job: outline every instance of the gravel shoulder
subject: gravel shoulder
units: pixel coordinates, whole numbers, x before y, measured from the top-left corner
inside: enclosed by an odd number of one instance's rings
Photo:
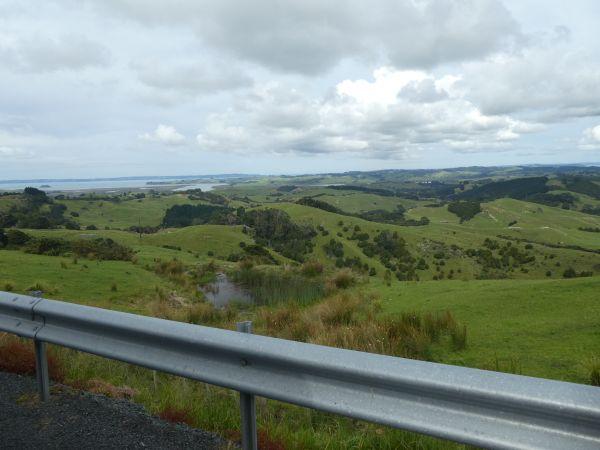
[[[52,385],[52,399],[46,403],[39,402],[37,398],[37,386],[34,378],[0,372],[0,449],[82,449],[87,448],[118,449],[217,449],[226,447],[226,442],[216,435],[183,425],[169,423],[151,416],[141,406],[126,400],[113,399],[103,396],[75,390],[61,385]]]

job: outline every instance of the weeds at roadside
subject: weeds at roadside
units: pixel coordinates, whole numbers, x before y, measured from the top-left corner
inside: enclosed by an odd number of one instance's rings
[[[10,335],[0,333],[0,371],[24,375],[35,375],[36,371],[35,359],[35,355],[32,342]],[[47,356],[49,376],[53,381],[62,382],[64,379],[64,371],[61,365],[57,359],[53,348],[49,348]]]

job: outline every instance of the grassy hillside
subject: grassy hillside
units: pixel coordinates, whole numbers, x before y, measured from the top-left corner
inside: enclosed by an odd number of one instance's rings
[[[83,259],[75,260],[71,258],[27,254],[16,251],[0,250],[0,289],[25,293],[31,290],[42,290],[48,298],[63,299],[83,304],[131,312],[147,314],[148,303],[154,298],[156,286],[174,290],[174,285],[138,265],[122,261],[91,261]]]
[[[447,209],[455,193],[477,189],[495,194],[513,178],[548,177],[549,193],[574,195],[572,189],[593,193],[597,182],[592,168],[480,167],[442,170],[396,171],[280,177],[259,177],[216,189],[235,208],[214,220],[180,222],[210,224],[155,230],[151,235],[125,231],[132,226],[159,227],[167,209],[175,205],[200,203],[180,193],[135,199],[131,193],[92,198],[51,199],[42,206],[47,214],[58,202],[68,206],[63,218],[38,229],[21,229],[34,240],[21,242],[8,214],[18,206],[22,217],[27,215],[27,203],[17,195],[0,196],[0,228],[0,289],[24,293],[41,289],[47,297],[212,326],[234,329],[236,320],[253,320],[256,333],[323,344],[581,383],[593,383],[593,370],[600,371],[600,232],[600,216],[580,212],[584,205],[600,206],[598,198],[579,192],[575,201],[556,207],[506,197],[475,204],[478,215],[463,221]],[[68,351],[60,351],[61,361],[66,361],[66,381],[80,386],[99,378],[117,386],[130,385],[139,391],[135,399],[157,414],[171,409],[182,413],[194,425],[229,436],[238,426],[236,397],[228,391],[162,375],[155,379],[149,371]],[[259,425],[265,436],[285,448],[463,448],[453,444],[269,401],[259,402]],[[255,305],[231,304],[220,310],[205,301],[198,288],[222,271],[260,297]],[[126,247],[122,260],[99,260],[88,240],[109,245],[99,238],[109,238]],[[440,317],[438,335],[412,322]],[[352,216],[378,210],[393,212],[401,205],[406,215],[370,214],[370,221]],[[303,197],[314,197],[313,207],[295,203]],[[319,201],[326,202],[344,213],[332,213]],[[98,230],[76,230],[77,226],[97,226]],[[52,238],[62,245],[53,255]],[[351,185],[335,188],[325,186],[340,183]]]
[[[87,200],[69,199],[59,201],[67,206],[67,215],[73,212],[79,214],[77,221],[83,226],[93,225],[99,228],[105,227],[126,229],[132,226],[156,226],[160,225],[166,209],[176,204],[199,203],[189,200],[185,194],[175,194],[162,197],[148,197],[141,199],[130,199],[118,202],[97,200]]]
[[[513,280],[455,281],[400,283],[388,287],[372,280],[370,288],[382,295],[384,314],[393,314],[401,312],[450,311],[463,323],[467,324],[469,346],[464,350],[448,354],[446,350],[436,353],[436,358],[445,363],[512,372],[533,376],[585,383],[589,375],[588,364],[594,356],[598,356],[598,343],[600,339],[600,306],[598,294],[600,290],[600,277],[570,280]]]

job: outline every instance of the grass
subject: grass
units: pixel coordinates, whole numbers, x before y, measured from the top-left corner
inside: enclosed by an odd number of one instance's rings
[[[383,314],[395,314],[408,311],[427,312],[451,310],[458,321],[468,326],[468,345],[466,349],[457,353],[448,353],[445,349],[433,350],[434,359],[447,363],[495,370],[499,367],[494,360],[519,362],[522,374],[527,375],[583,383],[589,383],[589,371],[585,367],[586,361],[599,356],[600,328],[600,304],[597,300],[600,289],[600,277],[566,280],[508,280],[421,282],[398,283],[389,287],[374,281],[368,289],[376,290],[382,296]]]
[[[101,229],[105,227],[124,229],[134,226],[159,226],[166,210],[173,205],[198,202],[189,200],[185,194],[175,194],[167,196],[162,196],[157,198],[149,197],[142,199],[132,199],[120,202],[80,200],[73,199],[59,201],[68,207],[65,216],[69,216],[72,211],[80,215],[75,219],[83,226],[94,225]]]
[[[240,284],[251,293],[258,304],[272,304],[288,302],[292,301],[297,304],[306,304],[322,298],[325,293],[325,284],[322,279],[313,277],[309,278],[293,270],[288,269],[282,270],[269,269],[263,270],[252,267],[248,268],[241,268],[231,273],[231,277],[233,281]]]
[[[407,217],[430,217],[429,226],[406,227],[370,222],[278,200],[272,195],[278,185],[265,178],[251,185],[237,185],[218,191],[273,203],[290,214],[295,221],[323,227],[329,234],[318,233],[314,252],[304,267],[292,267],[292,262],[273,252],[280,267],[243,269],[237,274],[267,305],[239,309],[233,306],[220,310],[200,300],[188,272],[199,273],[201,267],[216,258],[220,271],[238,268],[225,260],[230,253],[240,253],[239,242],[253,242],[238,226],[203,225],[143,235],[117,230],[80,231],[58,230],[25,230],[32,235],[66,238],[108,237],[135,250],[135,261],[98,261],[26,254],[18,251],[0,250],[0,289],[22,292],[38,288],[53,298],[193,323],[233,329],[236,320],[252,319],[256,333],[315,343],[588,384],[600,384],[600,321],[600,276],[562,280],[561,275],[567,267],[600,273],[600,254],[541,245],[577,245],[591,249],[600,249],[600,234],[579,231],[579,227],[600,227],[600,217],[505,198],[482,204],[483,213],[462,224],[445,208],[424,207],[427,203],[310,186],[282,198],[326,194],[318,198],[350,212],[379,208],[392,210],[399,201],[409,209]],[[237,393],[166,375],[153,376],[152,371],[63,349],[54,350],[68,383],[90,389],[130,393],[151,412],[173,421],[182,421],[235,439],[239,437]],[[463,448],[455,444],[266,400],[258,399],[259,434],[266,448]],[[456,280],[384,283],[385,269],[377,258],[367,258],[351,238],[355,225],[372,237],[381,230],[397,231],[415,257],[423,257],[430,267],[419,271],[420,280],[430,280],[436,274],[433,254],[441,248],[448,254],[443,271],[453,270]],[[82,224],[123,228],[133,225],[158,225],[168,205],[189,202],[182,194],[156,199],[132,200],[117,204],[68,200],[69,210],[79,211]],[[480,248],[486,237],[497,239],[498,233],[538,242],[528,250],[537,258],[524,272],[514,271],[507,280],[474,280],[481,267],[461,252],[448,252],[451,244],[463,249]],[[377,277],[358,276],[347,270],[338,272],[322,248],[332,237],[343,243],[345,257],[357,257],[377,270]],[[12,351],[8,353],[27,355],[11,364],[32,366],[26,352]],[[523,250],[526,244],[512,243]],[[0,361],[3,357],[0,336]]]
[[[528,234],[509,229],[489,219],[493,223],[486,228],[483,224],[476,226],[471,223],[477,220],[489,220],[477,218],[459,225],[457,217],[441,208],[428,208],[442,214],[449,214],[454,217],[454,224],[434,221],[428,226],[407,227],[371,222],[356,218],[343,216],[296,204],[282,204],[277,207],[287,211],[294,220],[324,227],[330,234],[326,236],[317,235],[316,240],[315,256],[322,261],[329,260],[321,247],[333,237],[343,243],[346,255],[352,257],[357,256],[376,269],[381,279],[386,270],[376,258],[367,258],[358,246],[356,240],[350,240],[353,228],[357,225],[372,237],[380,230],[396,231],[407,243],[409,249],[415,257],[424,257],[429,265],[429,269],[418,272],[420,279],[431,279],[436,274],[433,262],[434,248],[440,244],[446,248],[455,245],[464,250],[471,248],[481,248],[485,238],[498,239],[497,234],[504,234],[518,238],[528,238],[538,242],[556,244],[548,230],[542,228],[541,219],[536,217],[537,228],[533,227]],[[564,248],[550,248],[540,244],[534,244],[531,253],[537,257],[535,263],[527,266],[527,272],[515,271],[509,274],[511,278],[524,279],[541,279],[549,270],[554,278],[560,277],[566,267],[572,267],[579,272],[586,270],[600,274],[600,254]],[[584,237],[578,240],[562,241],[565,245],[581,245],[587,248],[600,249],[600,236],[594,233],[587,233],[578,229],[582,219],[591,224],[600,220],[588,215],[546,207],[549,211],[547,220],[557,220],[556,215],[564,216],[558,226],[563,234]],[[463,254],[450,257],[445,263],[444,271],[454,270],[456,278],[468,280],[475,278],[480,271],[480,266]],[[515,210],[524,206],[519,203],[534,204],[506,199],[496,202],[509,202]],[[518,247],[523,248],[526,243],[520,243]],[[512,216],[506,216],[507,223]],[[339,226],[340,220],[345,225]],[[555,266],[560,261],[560,267]]]
[[[122,261],[91,261],[79,258],[76,262],[71,258],[27,254],[16,251],[0,250],[0,289],[4,289],[8,284],[15,292],[26,293],[36,287],[45,292],[45,297],[63,299],[88,305],[139,313],[145,312],[149,299],[154,298],[155,286],[160,286],[173,291],[176,287],[161,277],[136,265]],[[117,291],[112,290],[113,283],[119,287]]]

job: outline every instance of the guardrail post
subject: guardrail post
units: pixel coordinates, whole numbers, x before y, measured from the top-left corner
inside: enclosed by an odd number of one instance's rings
[[[242,392],[240,392],[241,431],[242,448],[245,450],[258,450],[257,440],[256,417],[255,399],[254,395]],[[244,333],[252,333],[252,321],[237,322],[237,331]],[[241,364],[245,365],[243,360]]]
[[[34,340],[35,352],[36,372],[40,401],[44,402],[49,400],[49,376],[47,358],[46,342],[38,340]]]

